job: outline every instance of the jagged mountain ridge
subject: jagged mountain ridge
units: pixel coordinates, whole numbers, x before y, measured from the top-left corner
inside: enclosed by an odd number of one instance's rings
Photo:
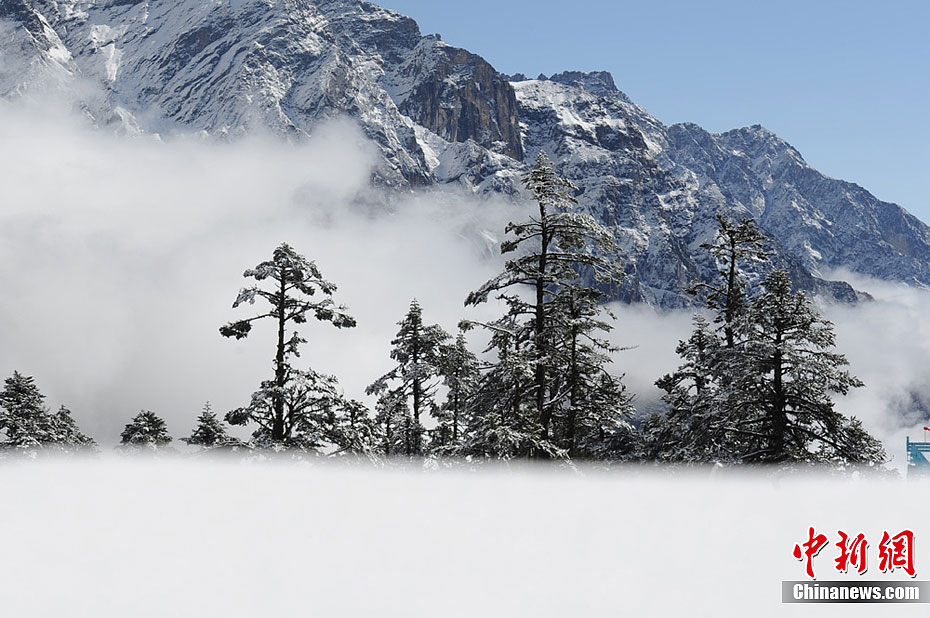
[[[446,44],[436,35],[422,36],[414,20],[360,0],[181,0],[169,4],[140,0],[0,0],[0,67],[0,97],[16,98],[49,88],[71,91],[95,123],[130,133],[202,132],[232,137],[261,127],[293,140],[308,136],[322,119],[345,114],[355,120],[384,156],[375,181],[399,189],[429,185],[450,185],[478,193],[518,194],[520,173],[542,148],[549,152],[560,172],[580,186],[579,203],[613,230],[627,253],[629,277],[620,297],[664,307],[684,306],[692,302],[681,290],[696,278],[709,278],[715,266],[700,245],[713,237],[716,211],[733,217],[754,216],[776,242],[780,263],[788,267],[799,286],[849,301],[858,296],[846,283],[822,281],[820,273],[834,267],[918,285],[930,285],[930,229],[898,206],[880,201],[859,186],[826,177],[809,166],[791,146],[759,125],[714,135],[693,124],[665,126],[617,89],[611,74],[570,72],[539,79],[502,75],[478,55]]]

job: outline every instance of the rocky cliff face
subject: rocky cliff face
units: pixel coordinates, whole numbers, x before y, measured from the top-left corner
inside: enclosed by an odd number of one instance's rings
[[[882,202],[857,185],[825,177],[809,166],[792,146],[758,125],[714,135],[693,124],[665,126],[618,90],[609,72],[568,72],[536,79],[501,75],[480,57],[421,33],[412,19],[359,0],[176,0],[0,0],[0,97],[15,98],[48,88],[68,92],[97,124],[130,133],[200,132],[229,138],[260,128],[296,141],[308,136],[322,119],[345,114],[354,119],[383,155],[374,181],[401,190],[428,185],[453,186],[480,194],[520,195],[519,175],[540,149],[546,149],[562,173],[580,186],[579,203],[612,229],[627,253],[629,280],[619,296],[664,307],[684,306],[692,302],[681,290],[696,278],[709,278],[715,267],[700,244],[713,238],[717,211],[735,218],[753,216],[774,239],[779,262],[790,269],[800,287],[850,301],[857,295],[846,283],[823,281],[821,273],[840,267],[885,279],[930,286],[930,228],[896,205]]]
[[[515,93],[510,83],[483,59],[465,50],[442,45],[438,38],[426,37],[417,47],[411,57],[384,80],[401,112],[448,142],[463,142],[471,140],[486,149],[501,153],[517,160],[523,160],[523,151]]]

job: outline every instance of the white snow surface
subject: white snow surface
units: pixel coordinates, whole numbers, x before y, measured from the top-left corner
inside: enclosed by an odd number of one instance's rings
[[[885,575],[877,571],[877,544],[882,532],[915,531],[917,580],[928,579],[928,484],[835,478],[722,475],[704,471],[676,476],[617,470],[611,472],[509,469],[413,471],[270,463],[216,463],[203,460],[155,461],[105,459],[97,461],[0,465],[5,508],[0,509],[0,526],[9,532],[0,559],[4,615],[26,618],[42,616],[303,616],[542,616],[712,616],[716,618],[755,616],[926,616],[926,605],[781,605],[781,581],[806,579],[803,564],[790,556],[795,543],[805,542],[810,525],[836,542],[837,530],[864,532],[871,541],[869,577],[834,573],[832,544],[814,562],[819,579],[911,580],[899,573]]]

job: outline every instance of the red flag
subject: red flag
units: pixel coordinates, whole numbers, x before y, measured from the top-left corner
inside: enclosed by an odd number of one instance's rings
[[[926,431],[930,431],[930,427],[926,427],[926,425],[923,429]]]

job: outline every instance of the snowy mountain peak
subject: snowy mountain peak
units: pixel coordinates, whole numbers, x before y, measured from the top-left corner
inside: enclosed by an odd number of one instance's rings
[[[604,71],[583,72],[579,71],[566,71],[551,76],[549,79],[555,82],[577,87],[584,89],[594,94],[602,96],[609,95],[618,91],[611,73]]]
[[[611,228],[627,253],[628,282],[620,297],[671,308],[693,302],[681,290],[697,278],[707,279],[716,268],[700,245],[713,237],[718,211],[735,218],[753,215],[775,240],[781,259],[801,286],[847,300],[856,296],[846,284],[821,282],[819,274],[840,267],[880,278],[930,286],[930,228],[896,205],[882,202],[857,185],[825,177],[807,164],[798,151],[759,124],[714,135],[694,124],[665,125],[618,90],[611,73],[570,71],[533,80],[523,75],[503,76],[480,56],[445,43],[438,35],[423,36],[414,19],[361,0],[179,0],[165,3],[148,0],[0,0],[0,96],[10,99],[49,89],[67,93],[97,125],[133,133],[201,132],[230,138],[259,129],[298,141],[313,133],[320,120],[348,115],[380,150],[382,160],[373,180],[385,186],[405,190],[415,186],[451,185],[478,193],[518,194],[520,173],[540,149],[548,151],[561,173],[580,186],[579,203]]]

